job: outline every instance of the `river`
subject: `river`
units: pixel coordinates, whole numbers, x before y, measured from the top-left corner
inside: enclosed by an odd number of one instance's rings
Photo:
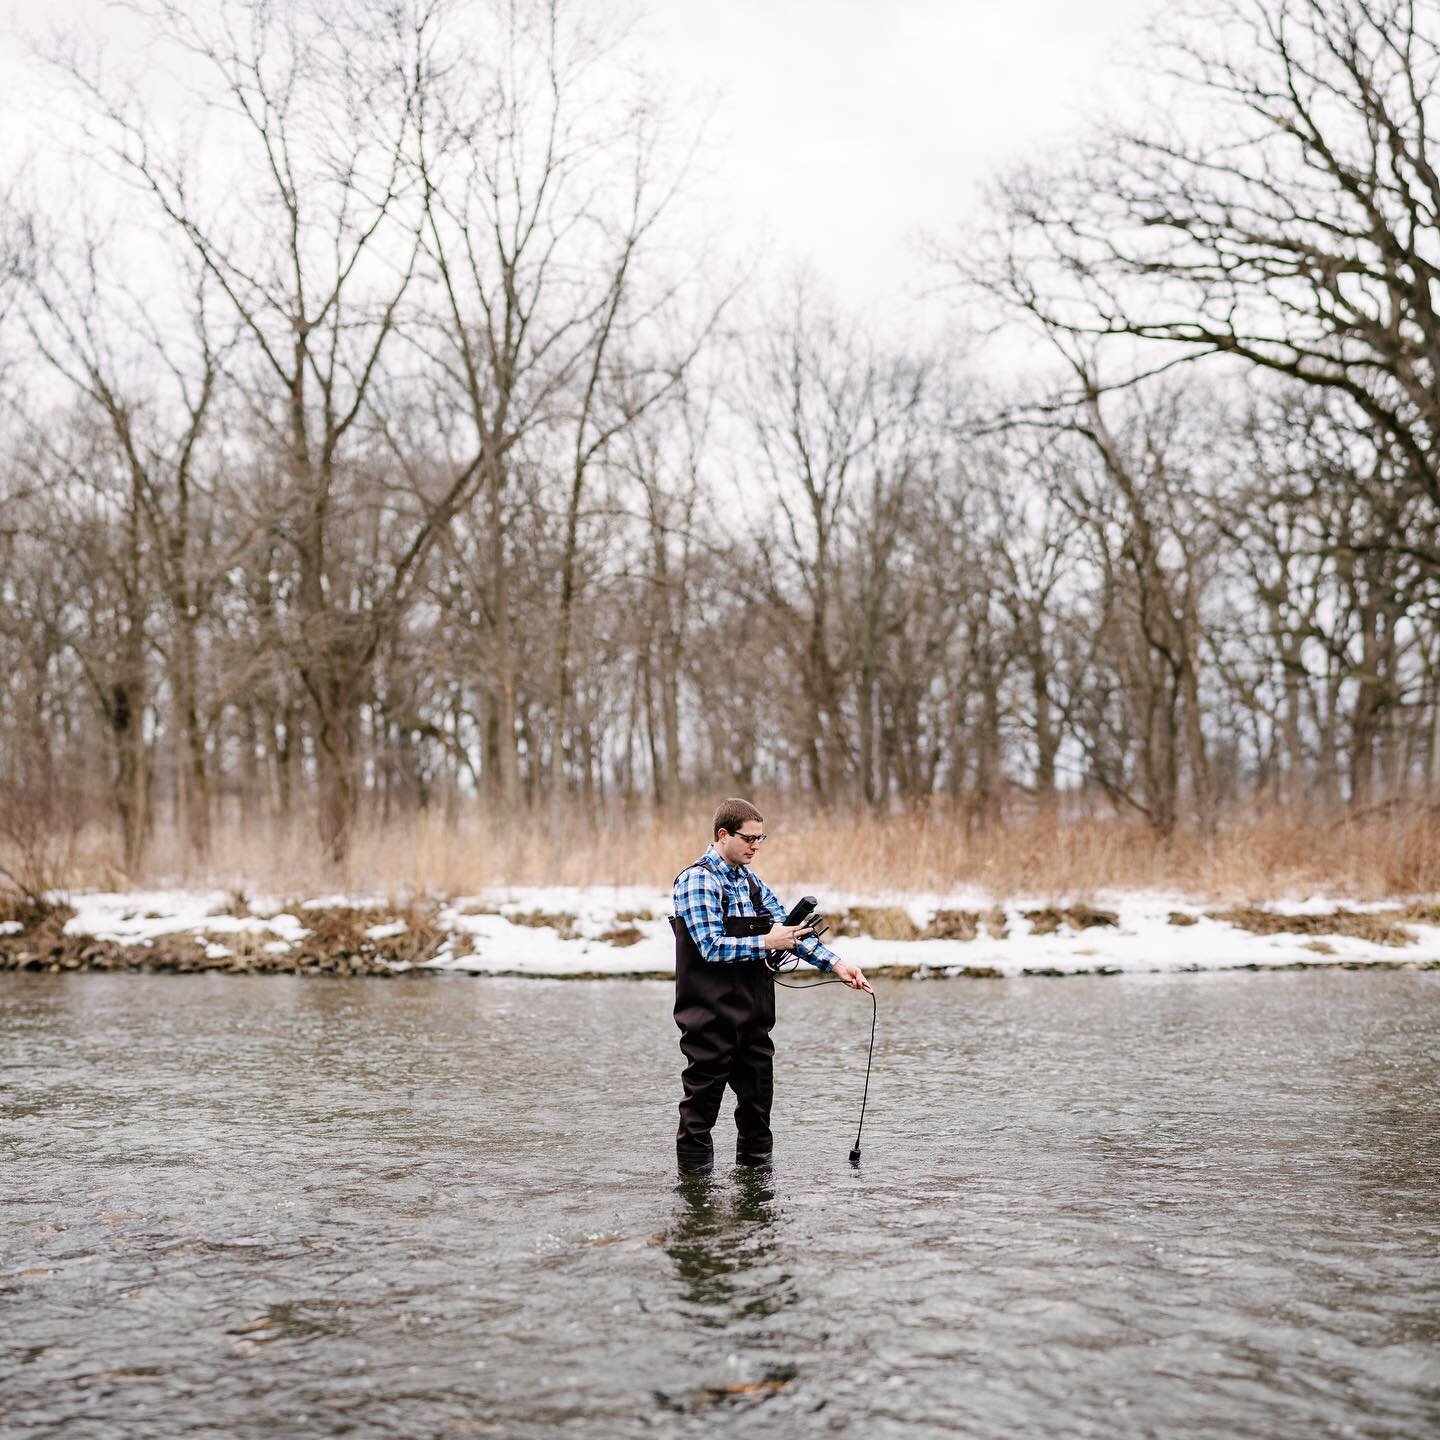
[[[679,1058],[665,983],[114,975],[0,976],[0,1143],[5,1172],[0,1310],[0,1433],[70,1440],[285,1437],[633,1436],[1160,1437],[1170,1440],[1436,1434],[1440,1415],[1440,974],[1329,972],[879,983],[875,1070],[860,1169],[850,1167],[871,1006],[840,986],[780,998],[774,1169],[732,1172],[725,1116],[714,1178],[679,1181],[671,1170]]]

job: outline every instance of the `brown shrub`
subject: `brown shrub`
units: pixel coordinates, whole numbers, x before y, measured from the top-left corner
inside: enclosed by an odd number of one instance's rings
[[[417,965],[434,958],[447,935],[437,927],[434,906],[417,903],[403,909],[343,907],[306,908],[299,913],[310,934],[293,943],[290,958],[298,962],[323,964],[342,959],[373,959]],[[401,934],[375,939],[365,933],[373,927],[390,924],[402,920],[408,928]],[[229,937],[219,936],[219,943],[230,944]],[[257,950],[274,937],[263,937]]]
[[[0,891],[0,922],[19,923],[25,932],[47,924],[53,925],[58,932],[75,913],[70,907],[14,891]]]
[[[1198,923],[1199,917],[1185,912],[1171,911],[1168,917],[1168,923],[1173,926],[1187,927]]]

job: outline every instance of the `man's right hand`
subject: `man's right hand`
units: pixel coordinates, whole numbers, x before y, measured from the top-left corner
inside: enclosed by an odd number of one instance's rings
[[[808,925],[792,926],[776,923],[763,938],[763,948],[772,951],[790,951],[794,949],[797,941],[807,938],[812,934],[812,927]]]

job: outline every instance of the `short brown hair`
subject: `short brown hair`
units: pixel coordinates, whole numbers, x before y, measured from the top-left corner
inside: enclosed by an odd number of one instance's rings
[[[717,839],[721,828],[732,834],[738,833],[739,827],[748,821],[764,821],[761,813],[750,801],[737,797],[732,797],[722,802],[715,812],[713,818],[713,837]]]

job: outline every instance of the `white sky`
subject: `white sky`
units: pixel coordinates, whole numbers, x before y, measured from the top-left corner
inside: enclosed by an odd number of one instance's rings
[[[1136,79],[1115,63],[1140,46],[1144,24],[1161,9],[1158,0],[751,0],[635,0],[642,15],[638,39],[677,110],[710,115],[697,203],[726,248],[745,258],[768,249],[773,274],[803,264],[853,307],[878,308],[919,291],[927,270],[914,242],[922,230],[945,233],[975,215],[979,186],[1002,165],[1063,140],[1089,112],[1124,102]],[[0,162],[7,160],[5,139],[33,125],[43,100],[25,63],[19,33],[70,22],[125,49],[132,23],[102,0],[0,0]]]
[[[1158,0],[720,0],[656,0],[643,32],[677,99],[714,100],[707,165],[713,172],[713,205],[730,211],[734,242],[744,250],[770,239],[783,257],[812,266],[852,303],[873,304],[919,289],[925,267],[913,244],[919,230],[947,231],[973,216],[983,182],[1006,163],[1064,139],[1087,113],[1124,103],[1135,83],[1115,62],[1139,48],[1145,25],[1162,8]]]

